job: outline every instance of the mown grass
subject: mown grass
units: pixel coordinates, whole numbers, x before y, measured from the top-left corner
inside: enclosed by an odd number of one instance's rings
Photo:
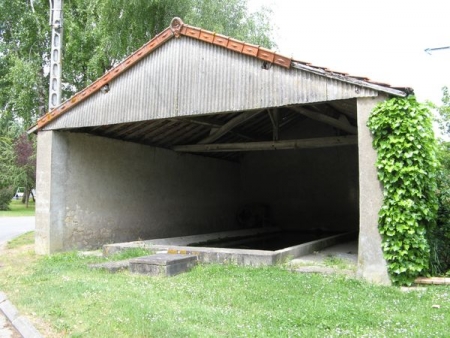
[[[26,245],[30,245],[34,243],[35,235],[34,231],[30,231],[26,233],[11,240],[7,242],[7,248],[9,249],[13,249],[21,247]]]
[[[30,216],[34,216],[35,214],[35,204],[36,203],[31,200],[29,201],[29,205],[27,209],[26,205],[20,200],[12,200],[9,206],[11,210],[4,211],[0,211],[0,217],[11,217]]]
[[[443,337],[448,336],[450,321],[450,287],[430,287],[424,292],[401,292],[398,288],[376,286],[342,276],[325,276],[313,274],[300,274],[287,271],[280,266],[263,268],[211,265],[201,265],[188,273],[169,278],[154,278],[122,272],[117,274],[111,274],[105,271],[88,269],[87,264],[105,261],[102,257],[85,256],[75,252],[38,257],[31,253],[32,247],[6,249],[7,254],[1,256],[0,287],[22,312],[50,326],[55,337]],[[13,262],[20,259],[25,268],[16,269]]]

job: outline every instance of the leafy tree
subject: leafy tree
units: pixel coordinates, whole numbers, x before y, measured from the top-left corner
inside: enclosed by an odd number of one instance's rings
[[[31,192],[35,185],[36,177],[36,153],[34,143],[26,133],[23,133],[15,140],[14,145],[14,157],[16,168],[14,177],[16,184],[25,187],[23,198],[23,202],[26,203],[26,207],[28,207],[29,197]],[[34,194],[33,197],[34,200]]]
[[[442,89],[442,105],[438,107],[436,107],[438,111],[439,115],[437,121],[442,132],[447,135],[450,136],[450,96],[449,92],[448,87],[444,86]]]
[[[9,210],[9,204],[14,193],[14,189],[15,183],[14,179],[16,171],[14,147],[14,138],[20,133],[20,127],[10,119],[9,119],[0,113],[0,159],[1,157],[0,166],[0,210]]]
[[[23,126],[12,119],[12,118],[0,113],[0,158],[2,159],[0,162],[0,210],[7,210],[15,189],[20,186],[26,189],[23,200],[28,206],[28,202],[29,192],[34,188],[36,165],[35,161],[36,155],[34,137],[26,134],[23,130]]]
[[[48,63],[49,36],[48,15],[48,2],[38,1],[10,0],[12,1],[0,1],[0,63],[1,67],[0,94],[0,111],[6,111],[7,115],[13,116],[21,119],[25,125],[29,125],[40,115],[45,112],[45,107],[47,96],[48,78],[44,77],[45,68]]]
[[[439,148],[438,155],[440,162],[437,178],[437,195],[439,205],[437,223],[428,236],[431,250],[431,257],[430,261],[433,275],[450,274],[450,183],[450,142],[441,139],[439,142]],[[442,99],[442,105],[437,108],[439,114],[438,123],[444,135],[450,136],[450,96],[447,86],[442,89],[443,96]]]

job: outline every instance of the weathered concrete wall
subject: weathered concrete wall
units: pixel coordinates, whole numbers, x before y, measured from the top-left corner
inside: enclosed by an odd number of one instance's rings
[[[45,254],[63,249],[63,224],[65,205],[65,185],[60,183],[66,180],[65,175],[67,171],[67,145],[66,141],[59,133],[51,131],[41,131],[38,135],[36,188],[38,193],[38,197],[36,203],[36,227],[35,231],[36,243],[35,249],[38,254]]]
[[[280,151],[270,151],[249,153],[242,163],[241,173],[242,185],[242,204],[249,204],[253,203],[267,205],[270,210],[270,219],[274,226],[291,230],[324,230],[337,231],[358,229],[358,159],[356,146],[348,146],[332,148]],[[305,138],[331,136],[336,131],[326,125],[309,120],[305,120],[295,127],[281,135],[281,139]]]
[[[51,187],[44,184],[38,185],[38,195],[51,195],[46,204],[37,211],[40,227],[37,241],[48,248],[39,252],[45,252],[78,248],[95,248],[107,243],[212,232],[236,228],[235,215],[238,205],[239,183],[239,165],[230,162],[185,154],[178,154],[172,151],[76,133],[54,132],[53,138],[57,138],[65,147],[56,149],[54,139],[52,149],[46,149],[52,156],[52,161],[43,155],[38,170],[42,172],[40,180],[51,182]],[[65,158],[64,174],[59,175],[54,171],[55,163],[59,158]],[[50,188],[56,186],[64,191],[64,201],[53,195]],[[47,210],[58,210],[58,214],[48,215]],[[53,234],[54,239],[45,235],[45,233]],[[39,132],[41,140],[45,136]],[[44,141],[39,146],[44,149]]]
[[[358,256],[358,275],[363,278],[369,281],[381,284],[390,284],[390,280],[387,271],[387,266],[381,248],[381,238],[378,228],[378,213],[382,205],[383,199],[383,189],[377,177],[376,161],[377,157],[376,151],[372,148],[372,136],[367,126],[367,122],[371,112],[377,103],[385,100],[386,96],[381,96],[377,98],[366,98],[357,100],[358,128],[359,168],[360,200],[360,226]]]

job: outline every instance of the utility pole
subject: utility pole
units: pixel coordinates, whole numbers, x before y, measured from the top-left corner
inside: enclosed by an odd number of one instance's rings
[[[63,11],[62,13],[63,0],[50,0],[50,21],[52,29],[51,49],[50,60],[51,58],[50,71],[49,100],[49,112],[61,104],[61,76],[62,66],[61,62],[63,31]]]
[[[424,51],[431,56],[432,52],[437,51],[448,49],[450,49],[450,46],[444,46],[444,47],[428,48],[427,47]]]

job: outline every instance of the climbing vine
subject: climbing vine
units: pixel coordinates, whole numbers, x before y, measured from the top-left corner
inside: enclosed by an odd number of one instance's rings
[[[437,210],[436,187],[436,171],[438,167],[438,162],[436,156],[436,143],[433,131],[431,113],[425,105],[418,103],[413,95],[406,98],[393,98],[383,102],[376,106],[369,119],[368,126],[374,136],[373,145],[378,155],[377,161],[378,177],[384,188],[384,198],[383,205],[379,213],[379,230],[382,236],[382,247],[392,281],[397,284],[409,284],[420,274],[427,273],[429,267],[430,251],[426,236],[427,229],[431,229],[435,224]]]

